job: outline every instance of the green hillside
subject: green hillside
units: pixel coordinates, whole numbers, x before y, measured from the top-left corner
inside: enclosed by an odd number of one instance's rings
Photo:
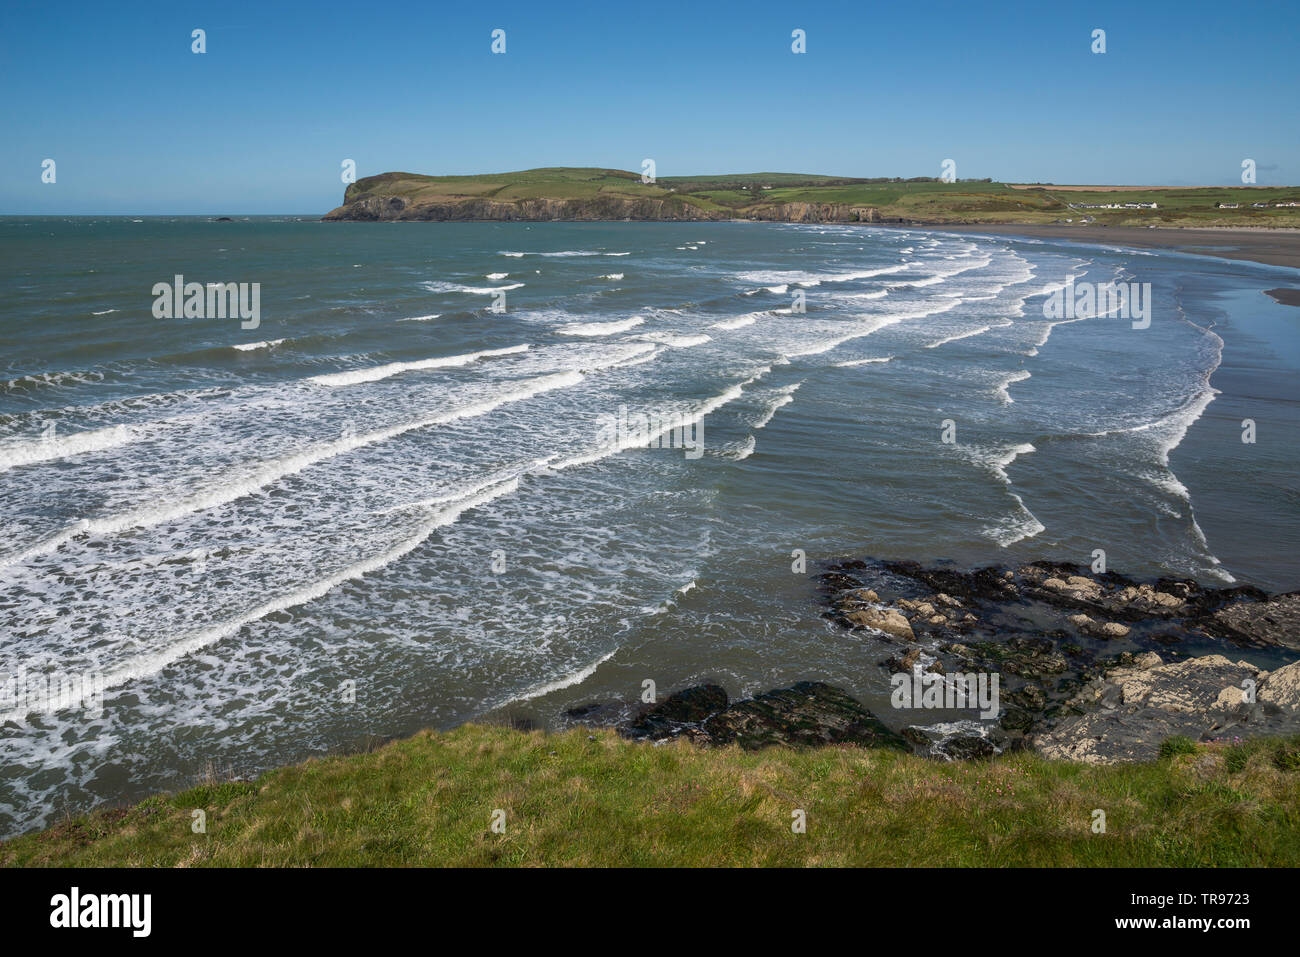
[[[1300,207],[1277,204],[1300,201],[1300,187],[1116,188],[1112,187],[1018,186],[981,180],[947,183],[933,178],[873,179],[790,173],[760,173],[661,177],[652,183],[642,183],[640,173],[613,169],[555,167],[503,173],[449,176],[394,172],[364,178],[347,187],[343,205],[326,216],[330,219],[757,219],[795,221],[1013,224],[1074,222],[1135,226],[1251,226],[1300,227]],[[1155,209],[1122,208],[1136,203],[1156,203]],[[1119,203],[1119,209],[1098,208]]]
[[[415,865],[690,866],[1295,866],[1300,863],[1300,739],[1262,738],[1242,744],[1197,744],[1170,738],[1157,762],[1103,766],[1048,761],[1025,751],[980,761],[942,762],[889,749],[844,745],[799,749],[700,748],[682,740],[657,746],[624,740],[611,730],[573,730],[557,734],[465,725],[450,732],[425,732],[368,753],[314,760],[248,781],[211,781],[185,792],[58,823],[49,830],[0,844],[0,866],[410,866]],[[791,826],[800,810],[807,827],[801,834]],[[194,832],[197,811],[203,811],[203,831]]]

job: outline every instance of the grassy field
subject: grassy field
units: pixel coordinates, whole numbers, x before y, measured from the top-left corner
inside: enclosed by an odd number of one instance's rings
[[[527,199],[590,200],[603,196],[627,199],[666,199],[703,213],[747,218],[757,210],[789,203],[832,203],[875,208],[883,218],[932,223],[1049,223],[1090,220],[1108,225],[1300,227],[1300,207],[1276,208],[1278,202],[1300,201],[1300,187],[1125,188],[1121,189],[1012,185],[982,181],[941,182],[930,178],[901,181],[840,178],[810,174],[767,173],[658,178],[654,184],[643,184],[637,172],[592,168],[546,168],[518,172],[464,176],[430,176],[408,173],[387,173],[363,179],[347,188],[345,202],[373,196],[402,195],[416,205],[482,198],[505,203]],[[1086,209],[1085,204],[1157,202],[1156,210]],[[1219,203],[1238,203],[1238,209],[1219,209]]]
[[[1047,762],[1025,753],[979,762],[941,763],[897,752],[850,747],[744,752],[734,748],[707,750],[680,741],[658,747],[625,741],[611,731],[523,732],[503,727],[467,726],[445,733],[427,732],[368,753],[317,760],[270,773],[253,782],[211,782],[177,795],[156,797],[129,809],[97,812],[0,845],[0,864],[7,866],[146,866],[672,865],[1079,866],[1295,866],[1300,863],[1300,738],[1263,740],[1241,745],[1199,745],[1171,739],[1158,763],[1105,767]],[[791,830],[796,810],[806,813],[806,833]],[[206,833],[193,832],[196,810],[206,814]],[[1094,832],[1097,810],[1105,813],[1105,833]],[[497,811],[505,830],[491,827]]]

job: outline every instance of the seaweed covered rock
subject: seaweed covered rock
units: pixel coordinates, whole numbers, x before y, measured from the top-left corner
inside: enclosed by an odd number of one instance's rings
[[[747,750],[772,745],[805,746],[846,743],[910,751],[910,747],[899,735],[889,730],[868,710],[844,691],[820,682],[801,682],[789,688],[773,690],[746,701],[739,702],[709,718],[703,726],[710,743],[718,744],[736,743]]]
[[[729,701],[726,691],[718,685],[706,684],[688,688],[671,694],[668,698],[644,710],[632,720],[620,726],[620,731],[625,737],[659,739],[674,736],[691,727],[696,727],[711,715],[726,708]]]
[[[663,702],[648,709],[619,728],[624,737],[658,739],[681,735],[704,745],[736,744],[750,750],[772,745],[803,746],[846,743],[910,751],[906,741],[884,726],[872,713],[844,691],[821,682],[801,682],[788,688],[776,689],[749,699],[728,704],[726,692],[716,685],[702,685],[676,692]]]

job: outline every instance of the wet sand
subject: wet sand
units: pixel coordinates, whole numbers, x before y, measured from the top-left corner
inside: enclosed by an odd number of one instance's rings
[[[1292,288],[1276,288],[1274,289],[1265,290],[1265,294],[1281,304],[1300,307],[1300,289]]]
[[[1067,239],[1083,242],[1095,242],[1140,248],[1157,248],[1300,269],[1300,229],[1216,228],[1212,229],[1127,227],[1087,225],[957,225],[935,224],[927,228],[945,231]]]

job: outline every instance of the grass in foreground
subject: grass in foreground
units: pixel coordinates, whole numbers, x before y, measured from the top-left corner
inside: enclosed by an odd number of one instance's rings
[[[1300,863],[1300,737],[1227,745],[1199,745],[1171,738],[1157,763],[1104,767],[1049,762],[1025,753],[982,762],[941,763],[905,754],[852,747],[748,752],[731,749],[702,750],[680,741],[657,747],[624,741],[611,731],[523,732],[501,727],[467,726],[446,733],[426,732],[370,753],[316,760],[266,774],[254,782],[210,783],[173,796],[154,797],[128,810],[102,811],[0,845],[0,864],[8,866],[805,865],[930,866],[1294,866]],[[792,811],[806,811],[807,833],[792,833]],[[206,812],[206,834],[191,827],[196,808]],[[492,832],[495,810],[505,811],[505,833]],[[1105,811],[1105,833],[1093,833],[1096,810]]]

